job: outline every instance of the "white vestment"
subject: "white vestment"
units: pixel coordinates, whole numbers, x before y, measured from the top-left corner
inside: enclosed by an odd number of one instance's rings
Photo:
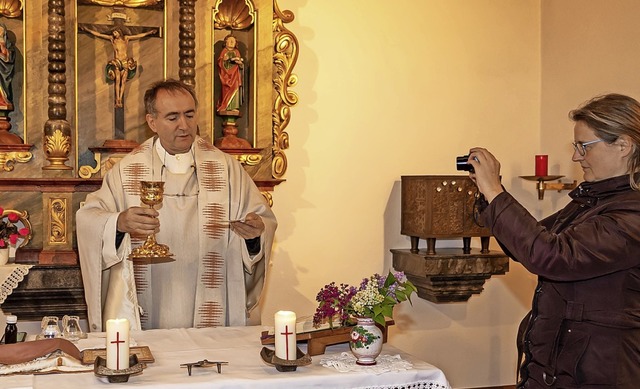
[[[128,318],[133,329],[245,325],[249,311],[257,305],[263,285],[277,223],[270,207],[240,163],[197,136],[191,152],[182,156],[194,162],[192,166],[185,166],[166,154],[159,153],[154,145],[155,137],[146,141],[110,169],[105,176],[101,189],[88,195],[85,203],[77,213],[77,236],[90,331],[102,331],[107,318]],[[169,246],[176,261],[156,264],[135,264],[127,258],[132,249],[144,241],[134,240],[126,233],[120,247],[115,247],[118,214],[132,206],[140,206],[140,182],[144,180],[165,180],[165,194],[162,204],[155,206],[159,213],[160,231],[156,236],[158,242]],[[260,253],[250,256],[244,239],[230,230],[228,220],[241,219],[252,211],[260,215],[266,227],[260,238]]]

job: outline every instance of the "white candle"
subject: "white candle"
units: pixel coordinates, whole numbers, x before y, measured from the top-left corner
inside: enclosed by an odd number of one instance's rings
[[[278,358],[286,360],[293,360],[297,359],[296,328],[296,313],[289,311],[278,311],[275,315],[275,354]]]
[[[130,327],[128,319],[109,319],[106,324],[106,344],[107,366],[108,369],[117,370],[122,370],[129,367],[129,331]]]

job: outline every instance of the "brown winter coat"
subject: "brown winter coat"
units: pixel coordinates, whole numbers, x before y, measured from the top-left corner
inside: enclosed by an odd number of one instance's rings
[[[569,194],[573,200],[562,210],[538,223],[510,194],[503,193],[496,197],[483,212],[482,217],[507,254],[539,277],[534,296],[530,316],[523,321],[518,347],[524,352],[518,388],[640,388],[640,192],[631,189],[628,176],[620,176],[596,182],[584,182]]]

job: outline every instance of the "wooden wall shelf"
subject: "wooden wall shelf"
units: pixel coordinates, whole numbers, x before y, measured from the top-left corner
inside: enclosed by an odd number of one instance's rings
[[[463,254],[462,249],[454,248],[439,249],[438,254],[428,254],[423,250],[415,254],[407,249],[402,250],[392,249],[394,269],[405,272],[406,277],[417,287],[419,297],[435,303],[460,302],[466,301],[474,294],[479,294],[483,289],[484,282],[494,275],[505,274],[509,269],[509,257],[499,251],[483,253],[478,250],[473,250],[468,254]]]

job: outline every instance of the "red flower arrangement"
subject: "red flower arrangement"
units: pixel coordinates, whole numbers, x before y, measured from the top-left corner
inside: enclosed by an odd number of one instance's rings
[[[3,215],[0,219],[0,248],[7,248],[11,245],[16,245],[19,238],[28,236],[30,232],[29,228],[24,227],[20,228],[15,224],[20,220],[20,216],[14,212],[10,212],[6,215],[4,215],[4,209],[0,206],[0,215]]]

